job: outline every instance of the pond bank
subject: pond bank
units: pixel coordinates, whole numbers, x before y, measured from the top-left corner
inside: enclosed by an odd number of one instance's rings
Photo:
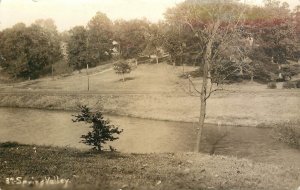
[[[15,141],[19,143],[65,147],[66,146],[81,149],[89,148],[80,142],[81,135],[86,134],[89,130],[87,124],[71,122],[77,112],[71,111],[47,110],[23,108],[0,108],[0,142],[6,142]],[[269,128],[241,127],[219,125],[210,125],[206,124],[203,131],[201,145],[201,152],[204,153],[229,156],[234,156],[238,158],[246,158],[254,161],[267,163],[292,165],[300,169],[300,151],[277,141],[278,137],[290,140],[292,136],[289,132],[284,136],[278,134],[276,130]],[[109,149],[109,145],[124,153],[149,153],[180,152],[193,152],[196,144],[197,125],[193,123],[163,121],[143,119],[105,114],[105,118],[110,120],[111,124],[119,127],[125,130],[117,141],[108,143],[104,148]]]
[[[204,190],[213,189],[243,189],[248,190],[252,189],[265,190],[274,189],[272,190],[295,189],[299,186],[300,175],[299,169],[290,167],[267,164],[257,163],[248,160],[222,156],[211,156],[203,154],[192,153],[160,154],[131,154],[111,153],[97,154],[85,151],[80,151],[76,149],[39,146],[32,146],[10,143],[0,144],[0,187],[4,189],[13,189],[14,186],[6,185],[4,180],[8,177],[21,177],[25,179],[35,178],[40,179],[57,176],[61,179],[69,179],[71,182],[68,189],[105,189],[109,190],[116,189],[198,189],[200,188]],[[20,186],[18,187],[26,190],[33,187]],[[48,189],[53,189],[53,186],[48,186]]]
[[[42,93],[27,92],[25,93],[14,93],[0,94],[0,107],[34,108],[39,109],[77,111],[79,105],[87,105],[95,109],[101,110],[107,113],[140,118],[170,121],[191,122],[198,122],[199,108],[200,102],[198,97],[193,97],[186,95],[176,95],[164,93],[134,94],[121,94],[116,93],[110,94],[90,94],[54,93],[56,92]],[[300,93],[287,94],[287,93],[273,95],[272,93],[268,94],[246,94],[248,93],[236,94],[224,93],[213,97],[208,100],[207,116],[206,123],[236,126],[270,126],[287,122],[300,123],[299,119],[300,109]]]

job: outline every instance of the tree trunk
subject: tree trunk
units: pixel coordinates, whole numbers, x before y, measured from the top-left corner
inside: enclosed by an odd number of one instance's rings
[[[243,67],[241,66],[239,66],[240,72],[239,71],[240,76],[243,76],[244,71],[243,73]]]
[[[176,57],[173,61],[173,67],[177,66],[176,65]]]
[[[183,75],[185,72],[183,61],[183,56],[181,54],[180,60],[183,70]]]
[[[213,26],[212,30],[211,35],[208,39],[208,43],[207,43],[205,52],[204,57],[203,79],[203,80],[200,97],[201,103],[200,109],[199,126],[197,137],[196,147],[196,151],[199,152],[200,152],[200,148],[202,133],[204,125],[206,114],[206,110],[208,82],[208,77],[210,69],[212,54],[212,45],[215,39],[215,35],[216,35],[220,25],[220,21],[217,21]]]
[[[102,150],[101,147],[101,143],[99,142],[97,146],[99,152],[103,151]]]
[[[202,133],[204,125],[206,114],[206,98],[208,82],[208,70],[209,60],[205,60],[203,75],[203,81],[201,90],[200,101],[201,103],[200,108],[199,125],[197,137],[196,151],[199,152],[200,152],[200,148]]]
[[[251,82],[254,82],[254,76],[252,71],[251,74]]]
[[[122,81],[125,82],[125,78],[123,72],[122,75]]]
[[[212,44],[212,40],[209,40],[208,44],[207,45],[204,60],[203,77],[203,81],[201,91],[200,99],[201,103],[200,108],[199,125],[197,137],[196,150],[198,152],[200,152],[200,149],[202,133],[204,126],[205,119],[206,115],[206,106],[208,83],[208,79],[210,62],[211,56]]]
[[[159,62],[157,54],[156,57],[156,64],[160,63]]]

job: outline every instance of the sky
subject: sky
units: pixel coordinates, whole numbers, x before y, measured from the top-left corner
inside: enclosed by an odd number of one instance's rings
[[[40,18],[53,18],[60,32],[66,30],[78,25],[86,25],[89,20],[95,15],[98,10],[106,14],[111,20],[122,19],[120,18],[127,20],[137,18],[146,18],[152,22],[156,22],[163,19],[163,14],[167,8],[174,6],[178,3],[182,2],[184,0],[0,0],[0,30],[10,27],[19,22],[22,22],[28,25]],[[288,2],[293,8],[296,4],[300,4],[299,0],[284,0]],[[246,2],[250,2],[254,4],[262,4],[262,0],[246,0]]]

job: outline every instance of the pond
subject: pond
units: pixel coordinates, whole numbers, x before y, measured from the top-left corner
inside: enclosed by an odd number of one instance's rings
[[[88,125],[72,122],[72,115],[77,113],[76,112],[29,109],[13,108],[0,108],[0,142],[15,141],[21,143],[30,144],[74,147],[81,149],[89,148],[80,142],[80,136],[88,131]],[[273,130],[268,128],[236,127],[217,125],[206,125],[203,135],[202,152],[212,154],[224,155],[250,159],[255,161],[276,163],[287,162],[300,168],[300,151],[289,147],[276,141]],[[124,130],[119,139],[111,144],[120,152],[134,153],[171,152],[190,152],[194,150],[196,137],[196,124],[192,123],[161,121],[152,120],[110,115],[106,115],[114,125],[118,126]]]

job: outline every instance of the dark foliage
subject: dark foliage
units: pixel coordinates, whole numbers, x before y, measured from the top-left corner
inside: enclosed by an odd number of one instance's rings
[[[296,83],[295,82],[287,81],[288,82],[284,82],[282,87],[285,89],[289,89],[296,88]]]
[[[72,119],[73,122],[84,122],[88,124],[93,124],[89,126],[92,130],[85,135],[80,136],[84,139],[80,142],[83,142],[85,144],[92,146],[94,150],[102,151],[103,145],[104,143],[105,145],[107,141],[113,141],[119,139],[119,138],[114,136],[115,134],[119,135],[124,131],[119,129],[113,125],[111,125],[109,120],[105,120],[102,113],[98,111],[94,112],[91,112],[90,108],[86,106],[80,106],[81,113],[77,114],[79,115],[74,115],[75,119]],[[114,150],[111,146],[110,147],[111,150]]]
[[[116,62],[114,65],[114,69],[116,73],[117,74],[122,75],[123,82],[125,81],[124,74],[126,74],[130,73],[132,69],[129,63],[128,63],[124,61],[119,61],[121,62]]]
[[[0,58],[1,56],[0,65],[4,71],[10,75],[15,78],[38,78],[42,71],[45,67],[54,63],[61,58],[60,43],[57,32],[41,26],[37,24],[34,24],[28,27],[26,27],[24,23],[19,23],[12,27],[1,32],[0,37]]]
[[[76,26],[69,31],[70,35],[68,41],[68,49],[69,61],[69,65],[73,67],[75,70],[79,70],[85,67],[89,62],[87,48],[87,33],[86,29],[82,26]]]
[[[298,131],[296,126],[289,124],[285,124],[278,126],[276,129],[278,136],[276,137],[277,139],[278,140],[291,146],[296,148],[300,148],[300,132]]]
[[[276,89],[277,87],[276,82],[269,82],[267,86],[269,89]]]

